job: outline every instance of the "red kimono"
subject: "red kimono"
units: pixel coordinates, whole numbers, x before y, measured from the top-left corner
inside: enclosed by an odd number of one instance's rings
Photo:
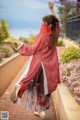
[[[20,101],[21,98],[22,100],[22,96],[26,96],[22,93],[25,93],[26,95],[27,97],[27,92],[26,94],[25,91],[30,93],[31,89],[32,89],[33,92],[34,90],[36,88],[31,86],[38,86],[36,87],[37,93],[37,101],[39,101],[39,105],[44,106],[45,106],[47,100],[48,99],[41,96],[46,96],[48,95],[55,90],[56,90],[56,88],[58,84],[59,82],[60,84],[59,67],[57,52],[56,46],[52,47],[54,48],[49,48],[50,38],[50,34],[52,33],[50,27],[51,26],[47,26],[43,23],[41,27],[40,32],[35,41],[34,45],[30,46],[27,46],[29,45],[23,43],[18,49],[19,53],[24,56],[32,56],[32,58],[29,66],[27,72],[26,70],[23,76],[22,76],[20,81],[17,83],[21,85],[21,88],[19,92],[18,97],[19,97],[17,103],[21,104]],[[59,24],[57,24],[56,31],[57,32],[57,36],[59,36]],[[35,93],[32,93],[31,91],[31,98],[28,96],[30,100],[32,98],[33,98]],[[29,107],[29,103],[28,106],[26,102],[26,107],[24,108],[28,108]],[[44,98],[44,100],[40,98],[40,97]],[[28,98],[26,98],[27,99],[28,101]],[[30,104],[31,106],[31,101]],[[39,108],[42,109],[44,108]],[[29,89],[30,87],[30,91]],[[33,101],[35,101],[34,99]],[[23,106],[25,106],[24,104]]]

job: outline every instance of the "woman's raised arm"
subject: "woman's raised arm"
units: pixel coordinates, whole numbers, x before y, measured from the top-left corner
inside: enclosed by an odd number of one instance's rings
[[[52,14],[53,15],[57,18],[58,18],[59,21],[61,21],[56,15],[54,11],[54,2],[48,2],[48,6]]]

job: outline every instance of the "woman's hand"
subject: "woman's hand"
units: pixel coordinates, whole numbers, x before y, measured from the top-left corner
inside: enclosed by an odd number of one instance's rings
[[[48,2],[48,7],[51,9],[53,9],[54,5],[54,2]]]

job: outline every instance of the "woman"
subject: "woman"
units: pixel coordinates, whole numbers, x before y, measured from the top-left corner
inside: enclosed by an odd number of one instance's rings
[[[42,116],[40,117],[44,118],[45,114],[44,110],[48,109],[50,105],[50,96],[53,91],[56,90],[58,83],[60,83],[59,71],[59,67],[57,54],[56,45],[59,35],[59,20],[54,13],[53,7],[54,3],[49,2],[48,5],[51,10],[51,13],[52,11],[53,15],[48,15],[43,17],[42,20],[43,21],[41,26],[40,31],[37,37],[33,46],[29,46],[19,41],[17,43],[19,46],[18,51],[21,55],[30,56],[32,55],[32,58],[27,70],[24,73],[18,82],[15,86],[13,91],[12,92],[10,97],[13,102],[21,106],[21,107],[30,111],[32,111],[37,115]]]

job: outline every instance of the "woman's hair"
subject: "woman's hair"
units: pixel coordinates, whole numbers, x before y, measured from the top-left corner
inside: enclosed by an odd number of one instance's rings
[[[47,25],[51,25],[51,32],[52,30],[51,38],[49,46],[51,49],[55,44],[56,46],[57,41],[58,37],[57,39],[56,27],[56,23],[60,22],[59,21],[55,16],[51,15],[46,15],[48,16],[45,16],[42,18],[43,22],[49,24]]]

